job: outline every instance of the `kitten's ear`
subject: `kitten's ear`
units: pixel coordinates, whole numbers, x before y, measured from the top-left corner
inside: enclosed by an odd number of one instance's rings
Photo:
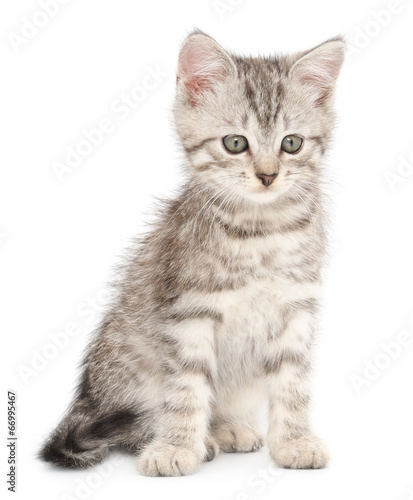
[[[210,37],[201,33],[194,33],[187,38],[183,44],[180,51],[179,58],[177,79],[178,85],[187,96],[192,104],[195,105],[201,101],[203,96],[211,90],[219,82],[224,80],[232,75],[236,75],[236,67],[230,56]]]
[[[295,62],[290,71],[290,77],[296,80],[299,84],[303,86],[317,105],[321,104],[327,99],[334,87],[337,78],[344,60],[345,50],[345,44],[343,40],[338,38],[326,42],[307,53]]]

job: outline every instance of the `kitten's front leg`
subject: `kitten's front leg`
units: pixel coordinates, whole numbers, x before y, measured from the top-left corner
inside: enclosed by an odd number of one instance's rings
[[[165,372],[164,389],[165,396],[163,406],[159,410],[159,422],[154,422],[155,438],[143,451],[138,459],[138,468],[142,474],[150,476],[177,476],[190,474],[196,470],[202,461],[213,459],[211,453],[214,449],[208,436],[210,413],[210,404],[212,396],[212,383],[216,368],[213,341],[214,324],[212,319],[175,318],[161,339]]]
[[[285,329],[275,343],[277,347],[272,357],[266,362],[266,368],[269,376],[270,404],[268,443],[271,455],[277,464],[283,467],[299,469],[308,468],[324,468],[328,461],[328,453],[322,441],[311,433],[309,422],[308,409],[310,399],[309,384],[311,337],[314,322],[311,311],[297,311],[287,324]]]

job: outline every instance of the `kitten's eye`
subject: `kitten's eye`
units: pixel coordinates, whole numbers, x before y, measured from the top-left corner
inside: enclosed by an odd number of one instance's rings
[[[226,149],[230,152],[234,154],[237,154],[242,152],[248,149],[248,143],[247,139],[243,136],[237,135],[228,135],[223,138],[223,143]]]
[[[283,140],[281,145],[281,149],[285,152],[291,154],[298,152],[301,148],[303,143],[303,139],[301,137],[294,135],[289,135],[291,136],[286,136]]]

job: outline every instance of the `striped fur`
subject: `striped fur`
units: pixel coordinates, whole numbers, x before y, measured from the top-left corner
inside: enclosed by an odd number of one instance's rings
[[[334,122],[332,105],[335,81],[343,59],[343,42],[336,38],[310,51],[285,57],[243,58],[229,54],[207,35],[195,31],[184,43],[179,57],[176,102],[174,107],[175,123],[186,157],[187,180],[178,198],[166,201],[152,230],[140,239],[129,254],[122,277],[116,285],[117,295],[91,345],[84,363],[84,374],[74,403],[41,452],[42,459],[67,467],[85,467],[100,462],[114,446],[124,446],[138,454],[138,467],[142,474],[174,476],[192,473],[202,461],[211,460],[219,450],[245,452],[260,449],[264,440],[256,421],[256,412],[262,402],[269,399],[269,430],[267,441],[272,456],[281,467],[316,468],[325,466],[328,454],[320,440],[312,435],[308,421],[309,375],[325,245],[325,213],[322,189],[322,162]],[[250,148],[242,154],[230,154],[223,148],[222,137],[231,134],[245,135]],[[305,138],[303,148],[296,154],[287,154],[280,149],[282,139],[292,133]],[[278,174],[273,184],[265,188],[257,174]]]

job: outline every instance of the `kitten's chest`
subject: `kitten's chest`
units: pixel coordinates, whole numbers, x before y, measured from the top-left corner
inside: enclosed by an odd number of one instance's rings
[[[317,241],[311,231],[278,233],[264,238],[231,239],[221,251],[225,258],[216,268],[216,279],[222,279],[222,283],[230,283],[229,287],[214,294],[215,304],[223,315],[223,327],[231,330],[240,328],[252,335],[256,335],[266,329],[268,324],[273,324],[279,321],[280,310],[286,303],[295,301],[308,294],[308,290],[316,280],[308,279],[312,271],[318,270],[322,252],[317,247]]]
[[[266,335],[269,327],[274,329],[280,321],[283,309],[285,305],[311,293],[308,285],[295,282],[274,272],[269,271],[261,277],[247,277],[245,284],[237,289],[219,293],[215,298],[215,305],[219,310],[222,316],[221,329],[233,337],[233,331],[241,332],[237,337],[248,338],[259,338]]]
[[[315,283],[298,282],[273,272],[268,272],[267,276],[259,279],[250,279],[245,286],[233,291],[219,294],[215,303],[222,315],[222,323],[216,328],[215,338],[217,357],[220,368],[225,374],[230,366],[234,371],[230,372],[237,377],[252,377],[258,372],[263,360],[268,352],[269,345],[285,327],[285,313],[287,305],[313,298],[317,298],[319,294],[319,285]],[[288,342],[288,338],[284,338],[284,342]],[[228,371],[227,378],[231,376]]]
[[[215,347],[219,379],[235,390],[241,384],[248,383],[259,376],[260,370],[271,336],[277,329],[281,322],[281,312],[283,301],[283,289],[277,281],[270,278],[254,281],[236,291],[221,294],[219,299],[222,322],[215,329]]]
[[[250,276],[261,279],[267,277],[276,279],[280,276],[287,276],[290,269],[293,273],[307,270],[322,259],[323,245],[322,241],[311,228],[301,231],[290,231],[280,232],[264,237],[240,239],[227,239],[221,244],[216,245],[221,251],[216,260],[220,261],[216,267],[217,273],[222,273],[228,277],[239,274],[246,279]],[[254,293],[254,287],[259,288],[260,284],[251,282],[251,292]]]

